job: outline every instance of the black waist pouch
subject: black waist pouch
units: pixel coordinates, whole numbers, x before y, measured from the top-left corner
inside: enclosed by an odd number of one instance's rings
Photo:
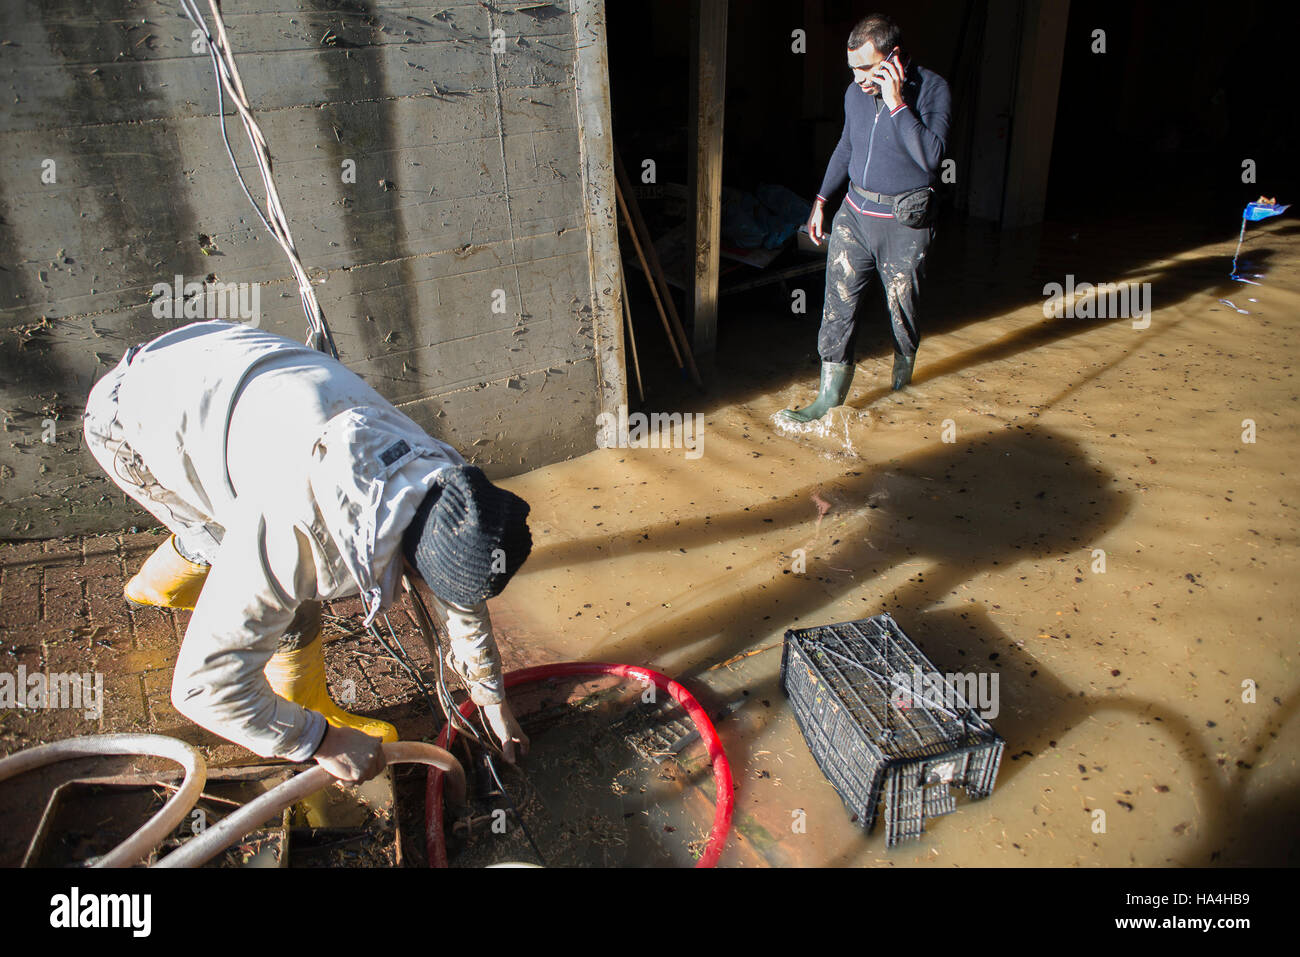
[[[936,204],[934,189],[928,186],[900,194],[894,199],[893,210],[896,221],[905,226],[913,228],[924,228],[930,224]]]

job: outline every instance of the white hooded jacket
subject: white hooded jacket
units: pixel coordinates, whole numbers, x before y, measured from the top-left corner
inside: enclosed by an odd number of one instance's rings
[[[433,438],[342,364],[293,340],[238,323],[211,320],[172,330],[122,358],[115,410],[124,437],[162,487],[194,511],[176,524],[191,532],[184,541],[200,543],[212,565],[184,637],[173,680],[172,703],[191,720],[263,756],[305,760],[317,749],[326,729],[323,716],[274,695],[263,671],[300,604],[361,594],[368,626],[394,599],[402,573],[401,538],[440,470],[465,461],[453,448]],[[433,598],[433,609],[450,635],[456,661],[476,677],[471,694],[480,705],[502,700],[500,664],[486,605],[464,610]],[[86,413],[108,396],[97,384]]]

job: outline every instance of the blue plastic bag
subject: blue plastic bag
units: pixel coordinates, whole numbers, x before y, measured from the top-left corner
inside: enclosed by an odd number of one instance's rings
[[[1289,204],[1282,205],[1256,202],[1252,202],[1245,205],[1244,218],[1248,221],[1254,222],[1282,214],[1289,208]]]

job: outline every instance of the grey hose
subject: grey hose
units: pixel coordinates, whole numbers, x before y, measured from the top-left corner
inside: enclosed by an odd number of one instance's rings
[[[203,757],[195,748],[174,738],[151,734],[111,734],[74,738],[28,749],[0,760],[0,781],[63,760],[106,755],[149,755],[175,760],[186,769],[183,784],[151,819],[116,848],[96,861],[96,867],[129,867],[145,859],[181,823],[198,800],[206,782],[206,767]],[[291,805],[324,788],[335,780],[325,768],[317,766],[281,783],[196,836],[153,866],[172,868],[200,866]],[[387,764],[416,763],[437,767],[447,774],[447,799],[456,805],[464,804],[467,778],[458,760],[444,749],[420,742],[401,741],[382,745]]]
[[[200,866],[285,809],[328,785],[335,780],[325,768],[318,766],[293,777],[261,795],[169,854],[154,866],[161,868],[176,868]],[[465,803],[466,781],[464,771],[458,760],[444,749],[420,742],[400,741],[383,745],[384,756],[389,764],[416,763],[434,766],[448,774],[448,797],[456,806]]]
[[[123,755],[128,756],[149,755],[168,759],[180,763],[186,772],[180,787],[148,821],[118,846],[95,862],[95,867],[130,867],[145,859],[184,819],[199,798],[206,781],[206,763],[197,749],[179,740],[161,735],[140,733],[96,735],[68,739],[25,750],[0,760],[0,781],[60,761],[86,757]]]

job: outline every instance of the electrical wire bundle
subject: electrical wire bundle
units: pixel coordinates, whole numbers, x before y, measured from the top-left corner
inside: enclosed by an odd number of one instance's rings
[[[307,345],[338,359],[339,354],[306,270],[296,249],[285,213],[272,177],[272,160],[266,140],[252,113],[229,43],[217,0],[208,0],[217,34],[211,32],[195,0],[180,0],[182,10],[203,34],[217,81],[218,111],[223,142],[243,192],[266,228],[274,237],[286,255],[298,284],[301,302],[308,321]],[[227,134],[224,90],[238,113],[250,142],[266,193],[266,213],[259,205],[250,191],[237,162]]]
[[[499,775],[492,754],[505,757],[486,724],[482,709],[476,710],[483,727],[483,734],[463,717],[446,682],[441,633],[409,575],[403,574],[402,583],[414,610],[415,623],[423,635],[431,656],[437,664],[437,679],[435,687],[439,706],[446,722],[458,732],[466,735],[483,747],[486,766],[493,780],[540,862],[545,866],[545,859],[515,802]],[[369,632],[410,676],[424,697],[434,718],[435,726],[439,723],[439,714],[427,687],[385,613],[382,618],[392,644],[383,636],[375,623],[370,623]]]

